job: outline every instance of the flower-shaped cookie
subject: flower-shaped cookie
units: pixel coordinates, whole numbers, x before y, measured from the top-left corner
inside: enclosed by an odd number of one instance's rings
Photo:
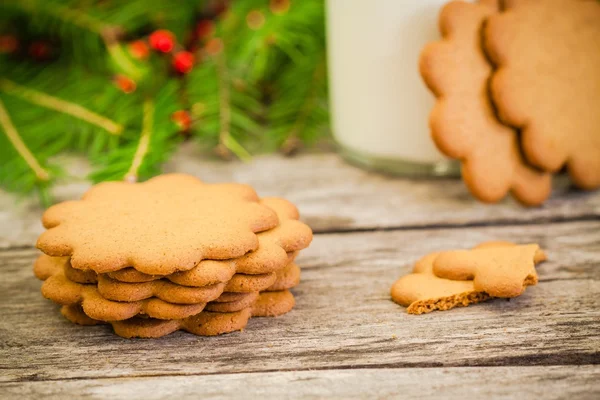
[[[39,237],[37,247],[50,256],[71,256],[71,265],[77,269],[90,269],[100,273],[115,271],[130,266],[141,272],[154,275],[165,275],[178,271],[190,270],[203,259],[229,259],[239,257],[257,248],[259,243],[256,233],[271,229],[278,225],[277,215],[272,209],[259,203],[258,196],[250,186],[239,184],[205,184],[191,176],[180,174],[171,174],[157,177],[143,183],[108,182],[99,184],[90,189],[80,201],[68,201],[49,208],[44,214],[42,221],[47,230]]]
[[[402,277],[395,282],[391,289],[391,295],[394,302],[407,307],[407,312],[411,314],[420,314],[438,310],[447,310],[459,306],[466,306],[484,301],[494,296],[513,297],[522,293],[526,286],[537,284],[537,275],[532,265],[546,260],[546,254],[536,245],[521,246],[505,241],[490,241],[479,244],[471,250],[456,250],[429,254],[417,261],[411,274]]]
[[[437,97],[437,102],[430,116],[431,134],[438,148],[447,156],[461,160],[463,179],[474,196],[485,202],[498,202],[510,191],[518,200],[527,205],[539,205],[550,195],[551,179],[548,174],[541,173],[526,165],[520,154],[517,132],[498,121],[488,95],[487,85],[492,69],[482,49],[480,35],[485,19],[498,11],[497,1],[484,1],[472,4],[461,1],[452,1],[444,7],[440,15],[440,29],[444,39],[431,43],[421,52],[420,71],[427,85]]]
[[[569,174],[576,185],[584,189],[600,188],[600,2],[593,0],[505,0],[503,12],[489,18],[484,33],[485,51],[498,68],[491,81],[491,89],[493,100],[503,121],[521,130],[523,147],[526,158],[533,164],[547,171],[557,172],[566,164]]]
[[[442,252],[438,254],[433,263],[433,273],[440,278],[449,279],[456,281],[472,281],[476,291],[485,292],[494,297],[512,298],[521,295],[527,286],[537,284],[538,280],[535,264],[539,257],[540,250],[538,244],[528,244],[530,245],[480,247],[469,250],[457,250]]]

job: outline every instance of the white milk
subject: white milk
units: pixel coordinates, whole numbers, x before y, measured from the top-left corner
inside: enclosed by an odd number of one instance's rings
[[[427,89],[419,73],[418,64],[420,52],[425,44],[440,37],[438,29],[438,15],[445,0],[327,0],[328,55],[333,132],[344,153],[350,153],[363,164],[377,167],[378,161],[385,160],[388,172],[411,173],[410,163],[420,165],[419,173],[434,174],[448,173],[448,163],[435,147],[430,137],[428,118],[434,104],[434,97]]]

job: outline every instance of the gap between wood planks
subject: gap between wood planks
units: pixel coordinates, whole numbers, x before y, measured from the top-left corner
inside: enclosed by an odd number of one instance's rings
[[[404,364],[400,363],[366,364],[346,365],[308,368],[268,369],[257,371],[233,371],[225,373],[215,372],[198,373],[200,372],[188,373],[176,372],[156,374],[140,374],[117,376],[103,376],[91,377],[87,376],[58,378],[39,378],[35,375],[7,381],[0,382],[0,387],[8,384],[31,382],[49,382],[99,380],[126,380],[146,378],[157,378],[180,377],[236,375],[247,374],[257,375],[261,374],[312,371],[370,370],[385,369],[406,369],[425,368],[432,369],[445,368],[495,368],[499,367],[512,368],[516,367],[523,368],[562,366],[587,366],[600,365],[600,353],[582,354],[572,354],[566,353],[567,357],[580,356],[584,362],[580,363],[561,362],[566,360],[563,354],[558,353],[554,355],[544,355],[540,357],[514,357],[498,358],[496,362],[466,364],[449,364],[443,365],[435,363],[412,363]],[[513,363],[521,359],[530,361],[535,358],[539,362],[528,364]],[[559,361],[552,363],[544,362],[549,360]]]
[[[574,217],[559,217],[541,218],[535,221],[512,220],[471,222],[460,224],[451,223],[445,224],[417,225],[389,226],[391,227],[344,228],[321,230],[317,229],[313,230],[315,234],[345,234],[369,232],[401,231],[416,230],[454,229],[463,229],[485,227],[489,227],[530,226],[546,224],[559,224],[581,222],[593,222],[600,221],[600,216],[593,213]]]

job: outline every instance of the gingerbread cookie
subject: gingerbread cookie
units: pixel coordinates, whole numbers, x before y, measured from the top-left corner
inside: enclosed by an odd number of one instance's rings
[[[490,248],[497,247],[501,247],[516,246],[517,244],[513,242],[507,241],[498,240],[496,241],[490,241],[484,242],[472,248],[475,249]],[[547,260],[547,256],[544,251],[539,247],[534,256],[534,263],[537,264]]]
[[[107,323],[112,325],[114,332],[118,335],[125,338],[158,338],[169,334],[178,330],[184,330],[200,336],[213,336],[236,331],[241,330],[246,326],[251,314],[250,309],[248,308],[237,312],[225,313],[202,312],[198,314],[187,318],[176,320],[161,320],[150,318],[134,318],[122,321],[112,321]],[[80,307],[72,306],[63,306],[61,313],[69,320],[74,323],[82,325],[95,325],[105,323],[105,322],[92,319],[85,315]]]
[[[245,274],[265,274],[280,270],[294,260],[300,250],[307,248],[312,239],[312,232],[307,225],[297,220],[299,215],[296,207],[287,200],[276,198],[264,198],[261,203],[275,211],[280,222],[278,227],[269,231],[258,233],[259,249],[240,258],[229,260],[203,260],[190,270],[177,272],[169,275],[151,275],[140,272],[131,267],[107,273],[107,275],[114,280],[131,283],[141,283],[165,278],[180,285],[187,286],[203,286],[230,281],[238,269]]]
[[[556,172],[566,165],[573,182],[582,189],[594,189],[600,187],[600,93],[600,2],[593,0],[504,0],[503,13],[489,17],[484,33],[485,50],[498,69],[491,79],[491,93],[500,117],[504,122],[521,130],[524,153],[529,162],[547,171]]]
[[[538,205],[544,202],[551,192],[551,175],[538,171],[527,165],[521,156],[517,132],[498,121],[488,95],[487,84],[493,70],[482,49],[481,33],[485,20],[498,12],[498,1],[482,1],[478,3],[469,3],[462,1],[452,1],[444,6],[441,12],[439,22],[443,39],[425,46],[420,59],[420,72],[426,83],[438,99],[430,117],[430,124],[432,137],[438,148],[447,156],[461,160],[463,179],[473,195],[482,201],[491,203],[499,201],[510,191],[517,200],[527,205]]]
[[[65,305],[61,307],[61,314],[68,320],[75,324],[79,325],[88,326],[92,326],[101,324],[105,323],[105,322],[91,318],[85,314],[81,306],[79,305]]]
[[[285,314],[292,310],[295,304],[294,296],[287,290],[281,290],[283,291],[264,292],[260,294],[258,299],[252,306],[252,316],[261,317],[273,317]]]
[[[259,292],[252,292],[242,299],[228,302],[212,302],[207,304],[205,308],[206,311],[219,312],[234,312],[239,311],[252,306],[256,302],[259,297]]]
[[[250,274],[257,274],[276,271],[288,264],[291,257],[295,257],[294,253],[308,247],[312,240],[312,230],[305,224],[298,221],[299,215],[297,208],[291,203],[283,199],[271,197],[273,198],[262,198],[261,203],[276,211],[277,214],[282,221],[280,225],[273,229],[264,232],[259,235],[259,250],[248,254],[236,260],[236,270],[239,273]],[[287,253],[280,253],[281,258],[285,257],[285,263],[271,266],[270,258],[265,257],[261,254],[261,248],[281,249]]]
[[[75,305],[80,305],[87,316],[93,319],[105,321],[113,321],[129,319],[140,314],[148,315],[154,318],[167,320],[184,318],[200,313],[205,307],[206,303],[188,304],[172,304],[156,298],[133,302],[121,302],[108,300],[101,296],[95,285],[75,283],[69,280],[62,269],[57,269],[47,278],[42,286],[42,295],[58,304],[70,306]]]
[[[301,272],[299,267],[295,263],[291,263],[283,269],[277,272],[277,280],[265,291],[279,291],[292,288],[298,285],[300,281],[300,276]]]
[[[240,292],[245,293],[262,291],[268,288],[275,283],[277,276],[275,272],[257,275],[235,274],[232,278],[226,285],[224,291],[227,292]]]
[[[540,247],[536,244],[502,247],[492,247],[467,250],[458,250],[442,252],[435,258],[433,265],[433,273],[440,278],[456,280],[472,280],[476,291],[485,292],[494,297],[503,297],[507,298],[519,296],[524,291],[526,286],[537,284],[538,278],[535,266],[536,254]]]
[[[465,280],[457,280],[440,278],[434,274],[434,265],[442,251],[424,256],[416,262],[412,273],[397,280],[392,287],[391,292],[392,299],[397,303],[407,307],[407,312],[411,314],[419,314],[426,313],[436,310],[447,310],[459,306],[466,306],[484,301],[493,297],[476,287],[473,280],[468,279],[470,275],[459,269],[454,270],[454,278],[465,278]],[[504,241],[488,241],[475,246],[473,250],[502,249],[519,248],[515,243]],[[534,262],[538,263],[546,259],[545,253],[539,248],[533,255]],[[523,285],[535,284],[532,279],[523,281]]]
[[[417,261],[412,273],[397,280],[391,288],[391,296],[394,302],[407,307],[408,314],[422,314],[437,310],[448,310],[458,306],[466,306],[484,301],[492,297],[487,294],[474,289],[473,281],[459,281],[439,278],[433,274],[433,262],[439,253],[434,253],[425,256]]]
[[[201,312],[200,314],[180,320],[166,321],[151,319],[134,318],[126,321],[117,321],[111,323],[116,334],[123,337],[128,338],[138,337],[143,338],[151,338],[160,337],[171,333],[177,330],[183,330],[201,336],[214,336],[241,330],[245,328],[251,316],[251,310],[248,308],[237,312],[225,313]]]
[[[185,286],[205,286],[217,283],[228,282],[232,278],[236,271],[236,259],[230,260],[203,260],[196,266],[190,270],[177,272],[170,275],[150,275],[142,273],[130,267],[117,271],[107,273],[110,278],[123,282],[132,283],[138,283],[161,279],[165,278],[175,283]],[[278,257],[277,261],[272,260],[268,263],[269,267],[264,269],[265,273],[269,273],[271,269],[279,270],[284,261],[284,257]],[[286,260],[288,264],[294,260],[298,252],[288,252]],[[259,233],[259,243],[261,237]]]
[[[274,228],[279,222],[276,213],[270,208],[259,203],[258,196],[250,186],[239,184],[205,184],[191,176],[179,174],[157,176],[144,183],[106,182],[94,186],[78,201],[68,201],[49,208],[41,220],[48,230],[39,237],[37,247],[50,256],[71,256],[71,263],[74,268],[104,273],[132,267],[141,272],[152,275],[166,275],[178,271],[190,270],[204,259],[228,259],[240,257],[257,248],[259,243],[256,233]]]
[[[251,293],[249,293],[237,292],[235,293],[231,292],[224,292],[216,299],[212,301],[215,302],[232,302],[237,301],[251,297],[255,294]]]
[[[136,301],[152,297],[157,297],[168,302],[183,304],[188,304],[206,301],[212,301],[217,298],[224,292],[240,292],[245,293],[262,291],[273,285],[277,278],[275,273],[253,275],[235,274],[230,281],[225,283],[220,283],[199,287],[191,287],[175,284],[166,279],[137,283],[127,283],[114,280],[103,274],[99,275],[98,282],[98,289],[101,295],[108,299],[118,301]]]
[[[170,303],[181,304],[191,304],[211,301],[219,297],[225,289],[226,283],[219,283],[202,287],[188,287],[175,284],[167,280],[161,280],[139,283],[127,283],[114,280],[104,275],[99,275],[97,288],[99,293],[104,297],[111,300],[125,302],[137,301],[150,298],[155,297]]]

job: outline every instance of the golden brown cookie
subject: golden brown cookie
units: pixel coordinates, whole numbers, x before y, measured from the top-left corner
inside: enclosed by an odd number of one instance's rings
[[[205,184],[193,176],[181,174],[169,174],[156,177],[143,183],[107,182],[96,185],[86,192],[81,200],[64,202],[51,207],[44,214],[42,221],[47,230],[39,237],[37,247],[50,256],[71,256],[71,263],[74,268],[105,273],[129,267],[150,275],[166,275],[178,271],[190,270],[204,259],[228,259],[240,257],[258,248],[259,242],[256,233],[274,228],[279,222],[276,213],[270,208],[259,203],[258,196],[250,186],[239,184]]]
[[[124,302],[137,301],[150,298],[155,297],[170,303],[183,304],[192,304],[211,301],[219,297],[223,293],[226,283],[221,283],[200,287],[188,287],[175,284],[167,280],[161,280],[139,283],[127,283],[114,280],[104,275],[99,275],[97,288],[99,293],[107,299]]]
[[[264,290],[271,286],[276,281],[277,277],[275,272],[272,273],[256,275],[238,274],[234,275],[230,281],[225,286],[224,292],[240,292],[244,293],[255,292],[259,292]]]
[[[259,317],[276,317],[287,313],[292,310],[295,304],[295,299],[291,292],[287,290],[281,290],[283,291],[266,292],[260,293],[258,300],[252,305],[252,316]]]
[[[397,280],[391,288],[391,296],[394,302],[407,307],[408,314],[422,314],[437,310],[448,310],[458,306],[466,306],[484,301],[492,297],[485,293],[475,290],[472,280],[464,281],[459,281],[439,278],[432,273],[433,262],[439,253],[433,253],[423,257],[416,263],[412,273]]]
[[[265,291],[279,291],[292,288],[298,285],[300,281],[300,276],[301,272],[299,267],[295,263],[291,263],[283,269],[277,272],[277,280]]]
[[[540,247],[536,244],[502,247],[495,246],[469,250],[458,250],[442,252],[435,258],[433,265],[433,273],[440,278],[456,280],[472,280],[476,291],[485,292],[494,297],[504,297],[508,298],[519,296],[524,291],[526,286],[537,284],[538,278],[535,266],[536,254]]]
[[[472,248],[475,249],[487,248],[496,247],[501,247],[516,246],[517,244],[513,242],[507,241],[498,240],[496,241],[490,241],[484,242]],[[534,259],[534,263],[537,264],[547,260],[547,256],[544,251],[539,247],[535,254]]]
[[[224,292],[217,299],[213,300],[213,302],[232,302],[241,300],[253,296],[253,293],[247,293],[239,292],[235,293],[229,292]]]
[[[33,269],[34,275],[40,280],[46,280],[59,271],[63,270],[68,263],[68,257],[51,257],[42,253],[35,261]]]
[[[160,319],[179,319],[200,313],[205,308],[205,303],[189,304],[172,304],[157,298],[152,298],[134,302],[121,302],[108,300],[99,294],[96,286],[91,284],[81,284],[70,281],[64,274],[64,270],[59,267],[46,279],[42,286],[42,295],[58,304],[70,306],[75,305],[80,305],[87,316],[93,319],[107,321],[125,320],[141,314]]]
[[[251,315],[250,309],[245,309],[237,312],[227,313],[203,312],[197,315],[180,320],[164,321],[153,319],[147,319],[135,318],[124,321],[117,321],[111,323],[116,334],[123,337],[128,338],[138,337],[143,338],[154,338],[164,336],[177,330],[184,330],[190,333],[201,336],[214,336],[241,330],[245,328]]]
[[[473,195],[482,201],[492,203],[501,200],[510,191],[517,200],[527,205],[538,205],[544,202],[551,193],[551,176],[528,166],[521,156],[517,132],[499,121],[489,98],[487,84],[493,70],[482,49],[481,33],[485,20],[498,12],[498,1],[484,1],[477,3],[469,3],[462,1],[452,1],[444,6],[441,12],[439,22],[442,40],[431,43],[424,48],[420,60],[420,72],[426,83],[438,99],[430,117],[431,135],[438,148],[447,156],[461,160],[463,180]]]
[[[392,287],[391,292],[392,299],[397,303],[407,307],[407,312],[411,314],[419,314],[426,313],[436,310],[448,310],[455,307],[478,303],[493,297],[487,293],[476,289],[473,280],[455,280],[440,278],[433,273],[434,263],[441,253],[437,252],[424,256],[416,262],[412,273],[397,280]],[[504,241],[488,241],[475,246],[474,249],[501,249],[514,248],[519,245],[512,242]],[[545,260],[547,255],[539,248],[533,257],[536,264]],[[524,285],[534,284],[532,280],[525,280]],[[462,273],[464,278],[470,277],[463,271],[457,271]]]
[[[183,286],[205,286],[230,281],[238,269],[244,274],[265,274],[279,270],[294,260],[299,251],[307,247],[312,239],[312,232],[308,226],[298,221],[299,214],[296,207],[287,200],[275,198],[265,198],[260,202],[275,211],[280,222],[280,226],[272,230],[258,234],[259,242],[259,249],[241,258],[229,260],[204,260],[190,270],[177,272],[169,275],[151,275],[140,272],[131,267],[107,273],[109,277],[122,282],[137,283],[147,282],[164,278]]]
[[[61,314],[67,319],[75,324],[79,325],[88,326],[92,326],[101,324],[105,323],[105,322],[91,318],[85,314],[81,306],[82,305],[65,305],[61,307]]]
[[[203,260],[196,266],[188,271],[182,271],[169,275],[150,275],[142,273],[130,267],[118,271],[110,272],[106,275],[115,280],[131,283],[139,283],[166,278],[175,283],[185,286],[205,286],[222,282],[227,282],[232,278],[236,271],[236,259],[230,260]],[[287,253],[287,263],[292,263],[299,251]],[[276,263],[270,262],[271,268],[280,269],[279,263],[283,258]],[[267,270],[263,273],[273,272]],[[261,234],[259,232],[259,239]]]
[[[227,302],[212,302],[207,304],[205,308],[206,311],[219,312],[235,312],[250,307],[255,303],[259,296],[258,292],[247,293],[249,295],[239,300]]]
[[[168,302],[180,304],[189,304],[212,301],[216,299],[224,292],[240,292],[245,293],[262,291],[272,285],[276,279],[275,273],[253,275],[235,274],[228,283],[220,283],[199,287],[189,287],[176,284],[166,279],[137,283],[128,283],[114,280],[103,274],[99,275],[98,284],[98,291],[105,298],[117,301],[136,301],[152,297],[156,297]]]
[[[491,93],[500,117],[504,122],[521,130],[523,151],[529,162],[547,171],[556,172],[566,165],[573,182],[582,189],[592,189],[600,187],[600,72],[600,2],[593,0],[504,0],[502,13],[489,18],[484,33],[485,50],[498,69],[491,79]]]
[[[289,263],[289,259],[294,256],[289,254],[304,249],[309,246],[312,239],[312,230],[305,224],[298,221],[299,215],[297,208],[291,203],[283,199],[277,198],[262,198],[261,203],[276,211],[282,222],[279,226],[263,233],[259,236],[260,245],[258,251],[249,253],[237,260],[237,272],[247,274],[256,274],[275,271],[283,267]],[[276,265],[272,265],[271,258],[264,257],[261,253],[261,248],[269,248],[282,250],[287,253],[279,252],[279,257],[285,261]]]
[[[121,337],[130,338],[156,338],[164,336],[178,330],[183,330],[201,336],[213,336],[236,331],[241,330],[246,326],[251,314],[249,309],[245,309],[237,312],[227,313],[222,313],[202,312],[198,314],[184,319],[176,320],[159,320],[151,318],[134,318],[122,321],[107,322],[112,325],[115,333]],[[62,314],[73,323],[84,325],[94,325],[106,322],[93,320],[86,316],[80,308],[73,306],[64,306],[61,310]]]
[[[154,275],[146,274],[136,270],[132,267],[128,267],[117,271],[108,272],[106,275],[111,278],[122,282],[135,283],[147,282],[164,278],[164,275]],[[221,262],[223,261],[207,260],[202,260],[199,264],[195,266],[192,270],[206,263],[215,263],[217,271],[224,273],[226,272],[226,268],[222,267]],[[206,284],[219,283],[217,282],[212,282]],[[234,272],[236,268],[232,268]],[[171,276],[170,274],[165,276]]]

